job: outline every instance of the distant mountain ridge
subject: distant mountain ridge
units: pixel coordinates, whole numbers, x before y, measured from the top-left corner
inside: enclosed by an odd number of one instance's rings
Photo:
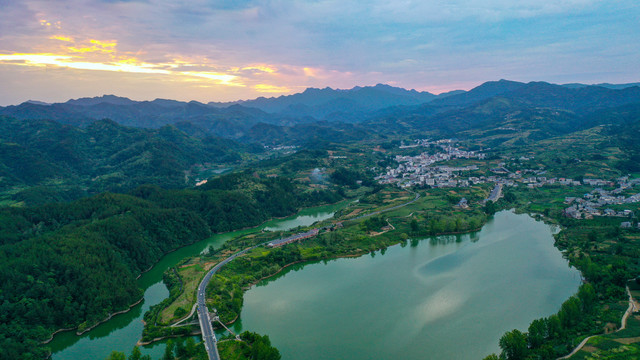
[[[307,88],[304,92],[295,94],[269,98],[262,97],[252,100],[234,102],[244,106],[257,108],[269,113],[297,113],[302,109],[307,111],[306,115],[327,114],[340,111],[339,106],[348,106],[361,111],[372,111],[391,106],[404,105],[415,105],[428,102],[439,96],[426,92],[419,92],[415,90],[409,90],[382,84],[378,84],[374,86],[356,87],[346,90],[327,88],[322,89],[314,88]],[[221,103],[212,102],[208,105],[220,107]]]
[[[64,124],[85,127],[98,120],[110,119],[124,126],[143,128],[156,128],[172,125],[192,136],[200,137],[214,136],[272,145],[279,143],[306,143],[315,139],[325,141],[354,139],[356,134],[371,133],[367,126],[378,127],[378,131],[446,130],[453,131],[477,124],[487,124],[497,120],[494,116],[505,116],[504,111],[527,111],[544,108],[566,111],[582,116],[601,109],[640,102],[640,88],[634,83],[616,85],[612,84],[591,85],[577,84],[556,85],[544,82],[518,82],[503,79],[484,83],[468,91],[454,91],[438,95],[380,84],[349,89],[309,88],[298,94],[225,103],[202,103],[195,101],[188,102],[165,99],[156,99],[152,101],[137,101],[113,95],[104,95],[100,97],[73,99],[63,103],[49,104],[31,101],[14,106],[0,107],[0,114],[21,119],[51,120]],[[358,128],[344,124],[363,125]]]
[[[636,86],[640,86],[640,82],[635,82],[637,83],[615,84],[607,83],[591,84],[573,83],[563,84],[562,86],[570,88],[581,88],[591,86],[595,86],[602,87],[615,90],[619,90],[627,88]]]

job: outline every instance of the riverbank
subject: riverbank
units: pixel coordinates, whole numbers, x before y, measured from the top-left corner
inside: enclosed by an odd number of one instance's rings
[[[640,265],[634,260],[640,256],[640,235],[635,229],[622,229],[620,223],[623,219],[608,217],[595,217],[588,219],[575,219],[565,216],[563,211],[566,206],[564,202],[567,197],[581,198],[586,190],[579,188],[575,190],[557,187],[527,189],[510,189],[511,196],[517,199],[514,204],[519,213],[535,214],[537,219],[560,227],[560,231],[554,235],[555,245],[569,261],[570,264],[580,270],[585,284],[589,289],[590,295],[583,290],[566,301],[555,316],[535,320],[524,334],[524,340],[536,335],[535,327],[541,324],[546,325],[552,322],[561,322],[558,330],[544,338],[545,346],[535,346],[528,349],[528,355],[552,354],[556,358],[571,358],[571,352],[580,345],[590,344],[589,339],[596,339],[616,328],[622,328],[623,315],[628,309],[625,288],[626,280],[640,273]],[[625,208],[632,207],[634,212],[640,210],[637,204],[624,204]],[[571,311],[577,307],[579,311]],[[597,347],[589,349],[596,351]]]
[[[250,330],[268,334],[285,359],[296,359],[296,354],[304,353],[306,359],[347,358],[361,359],[378,358],[481,359],[485,354],[495,351],[502,332],[513,327],[525,327],[533,318],[554,313],[564,299],[574,293],[579,283],[579,275],[575,269],[568,268],[560,253],[554,248],[550,227],[527,216],[506,211],[498,214],[476,235],[448,236],[403,242],[369,256],[294,266],[284,274],[262,282],[245,293],[241,318],[234,331]],[[514,310],[512,316],[504,317],[505,309]],[[323,344],[321,353],[314,344]]]
[[[270,223],[283,221],[281,219],[272,218],[262,222],[259,225],[227,233],[216,234],[196,242],[175,248],[165,254],[151,266],[137,275],[136,279],[139,283],[139,287],[146,290],[150,286],[158,282],[158,280],[150,280],[150,277],[156,277],[164,272],[165,268],[166,259],[179,257],[180,259],[186,256],[191,256],[195,252],[199,253],[207,248],[209,244],[219,241],[218,239],[226,239],[226,234],[237,233],[242,233],[252,229],[258,232],[261,227],[268,226]],[[318,213],[332,212],[334,208],[345,204],[350,200],[342,200],[337,203],[322,205],[301,209],[294,214],[283,219],[294,218],[305,215]],[[100,320],[82,331],[80,335],[85,335],[90,331],[116,317],[116,314],[121,315],[128,312],[141,302],[144,298],[140,298],[123,309]],[[63,334],[74,330],[78,330],[78,326],[65,329],[57,329],[44,344],[50,344]],[[69,343],[74,340],[64,335],[64,343]],[[54,353],[59,351],[60,344],[53,345]],[[179,255],[186,251],[192,253],[189,255]],[[193,248],[193,252],[188,250]],[[76,332],[76,336],[80,339]]]
[[[42,342],[42,344],[47,344],[54,340],[55,336],[58,334],[70,331],[77,330],[75,334],[78,336],[80,336],[90,331],[96,327],[110,320],[115,316],[126,313],[132,310],[132,308],[141,303],[144,299],[144,296],[137,301],[129,305],[128,308],[111,314],[104,319],[99,321],[87,328],[80,331],[79,328],[80,326],[57,330],[53,332],[50,338]]]
[[[241,307],[227,304],[242,304],[242,293],[252,286],[263,280],[273,277],[292,265],[320,261],[326,261],[346,257],[357,257],[381,250],[408,240],[408,233],[419,235],[421,229],[413,229],[411,222],[417,219],[395,212],[406,211],[412,215],[425,203],[419,202],[420,194],[416,193],[412,196],[405,192],[402,198],[409,196],[409,201],[399,205],[370,210],[367,216],[359,217],[360,222],[351,220],[342,228],[321,234],[317,237],[297,244],[292,254],[289,247],[278,249],[256,249],[229,264],[221,271],[225,273],[215,278],[218,282],[208,287],[207,299],[211,299],[209,305],[217,310],[225,324],[229,324],[238,317]],[[374,236],[367,235],[370,226],[375,226],[368,223],[367,218],[371,218],[382,213],[389,213],[394,216],[394,222],[399,219],[399,225]],[[220,253],[228,254],[240,250],[242,245],[262,243],[270,239],[268,234],[252,235],[227,242]],[[251,264],[252,270],[248,272],[242,270],[225,272],[227,268],[236,268],[235,264],[244,262],[247,258]],[[456,215],[461,219],[478,217],[481,211],[477,209],[463,212],[456,210]],[[488,217],[482,216],[483,221],[477,227],[469,228],[464,231],[442,231],[442,235],[459,234],[476,231],[485,223]],[[343,219],[333,219],[333,223],[344,223]],[[208,262],[210,259],[200,259],[199,262]],[[240,288],[239,292],[232,290],[236,286]],[[278,254],[279,259],[274,258],[271,254]],[[388,226],[388,222],[384,220],[384,226]],[[361,222],[365,223],[365,228],[361,227]],[[414,209],[410,206],[417,202]],[[210,293],[210,288],[217,289]],[[225,303],[222,299],[229,299]],[[220,256],[217,261],[222,261]]]

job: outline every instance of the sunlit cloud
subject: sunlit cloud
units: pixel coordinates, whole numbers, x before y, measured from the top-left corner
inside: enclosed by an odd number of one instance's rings
[[[249,66],[241,68],[240,70],[255,70],[267,73],[273,73],[277,72],[277,69],[269,66],[259,65],[252,65],[254,66]]]
[[[313,68],[304,67],[303,69],[305,76],[312,77],[316,77],[316,70],[312,69]]]
[[[254,86],[254,89],[260,92],[267,93],[290,93],[292,90],[287,87],[283,86],[278,86],[266,84],[258,84]]]
[[[105,63],[81,61],[75,61],[73,56],[66,55],[44,54],[12,54],[8,55],[0,55],[0,63],[8,63],[16,65],[33,66],[57,66],[66,68],[86,70],[116,71],[136,73],[144,73],[169,74],[169,71],[157,67],[157,65],[145,63],[137,63],[133,64],[129,61],[122,61],[110,63]]]
[[[191,77],[203,78],[206,79],[213,80],[218,84],[234,86],[245,86],[244,84],[233,81],[237,79],[237,76],[228,74],[209,72],[202,72],[188,71],[186,72],[179,72],[178,74]]]
[[[443,91],[474,86],[488,80],[503,78],[522,81],[541,80],[556,82],[636,82],[640,53],[628,46],[638,38],[637,20],[640,15],[636,0],[609,2],[601,0],[523,1],[493,0],[453,0],[446,2],[435,0],[389,2],[381,0],[341,2],[338,7],[335,0],[294,1],[261,0],[257,1],[81,0],[49,1],[36,0],[0,1],[0,25],[1,43],[0,77],[5,82],[4,91],[0,90],[0,103],[10,103],[31,98],[36,91],[46,92],[44,84],[60,84],[53,95],[84,92],[122,91],[134,96],[150,94],[149,87],[166,97],[193,97],[198,100],[233,100],[271,93],[301,91],[308,87],[347,88],[385,83],[418,90]],[[83,72],[38,72],[45,68],[76,69]],[[135,73],[155,76],[127,76]]]
[[[49,39],[62,41],[67,42],[73,42],[73,38],[65,36],[59,35],[55,35],[50,37],[49,38]]]
[[[238,86],[245,86],[239,79],[237,75],[230,73],[238,70],[231,70],[227,73],[218,71],[207,71],[211,66],[207,64],[191,63],[183,59],[178,59],[167,62],[159,62],[155,63],[142,61],[128,53],[118,53],[117,48],[118,42],[113,40],[106,41],[104,40],[90,39],[76,42],[71,36],[53,35],[49,39],[62,41],[73,44],[62,48],[63,54],[49,53],[26,53],[0,54],[0,63],[24,66],[41,67],[51,66],[65,68],[83,70],[118,72],[145,74],[154,74],[170,76],[175,80],[197,82],[207,81],[217,85]],[[268,73],[276,71],[268,66],[250,66],[242,69],[253,69]],[[180,69],[186,67],[204,69],[200,71],[184,71]]]
[[[87,70],[109,71],[135,73],[170,75],[184,78],[213,80],[217,84],[233,86],[243,86],[245,85],[236,81],[238,77],[234,75],[215,72],[198,71],[175,71],[177,64],[166,63],[154,64],[144,62],[140,62],[133,58],[129,58],[112,62],[99,62],[77,61],[73,56],[67,55],[43,54],[11,54],[9,55],[0,55],[0,63],[7,63],[16,65],[31,66],[55,66],[74,69]]]
[[[89,42],[103,48],[111,48],[116,47],[117,43],[118,42],[112,41],[109,42],[97,40],[93,39],[90,39]]]

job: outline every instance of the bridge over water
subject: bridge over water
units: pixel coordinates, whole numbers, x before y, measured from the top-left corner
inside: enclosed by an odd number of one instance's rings
[[[305,233],[297,234],[291,237],[262,243],[238,252],[232,255],[216,265],[207,273],[199,285],[197,291],[197,313],[202,334],[209,360],[220,360],[217,348],[217,339],[214,332],[212,324],[212,320],[217,321],[230,331],[220,320],[217,315],[211,316],[207,308],[206,303],[205,291],[208,284],[215,273],[228,263],[238,257],[243,255],[249,251],[261,246],[272,244],[272,246],[291,242],[307,238],[318,234],[320,229],[315,228]],[[349,220],[351,221],[368,217],[401,208],[417,201],[420,197],[419,193],[415,193],[415,198],[403,204],[364,215]]]

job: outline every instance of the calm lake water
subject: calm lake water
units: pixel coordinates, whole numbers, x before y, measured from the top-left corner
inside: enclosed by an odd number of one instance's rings
[[[552,228],[528,216],[502,211],[479,232],[468,235],[435,237],[390,247],[383,253],[297,266],[255,286],[246,293],[240,321],[234,325],[234,331],[248,330],[269,335],[273,344],[281,351],[284,360],[306,359],[481,359],[490,353],[499,351],[498,341],[504,332],[516,328],[525,331],[532,320],[555,313],[566,299],[576,292],[580,282],[580,272],[572,268],[553,245]]]
[[[168,297],[169,293],[162,281],[162,274],[181,260],[187,257],[196,256],[211,246],[218,247],[231,238],[263,229],[272,230],[286,230],[301,226],[309,226],[315,222],[331,218],[337,210],[347,205],[346,201],[338,204],[307,209],[292,217],[270,221],[256,228],[216,235],[208,239],[180,249],[165,256],[148,272],[142,275],[138,281],[140,287],[145,290],[144,301],[128,312],[117,316],[81,336],[76,336],[74,332],[66,332],[57,335],[49,345],[53,352],[52,360],[96,360],[105,359],[113,350],[124,352],[128,355],[141,336],[143,328],[142,318],[145,312],[152,306],[159,303]],[[161,359],[165,348],[165,343],[160,342],[141,349],[143,354],[149,354],[155,359]]]

